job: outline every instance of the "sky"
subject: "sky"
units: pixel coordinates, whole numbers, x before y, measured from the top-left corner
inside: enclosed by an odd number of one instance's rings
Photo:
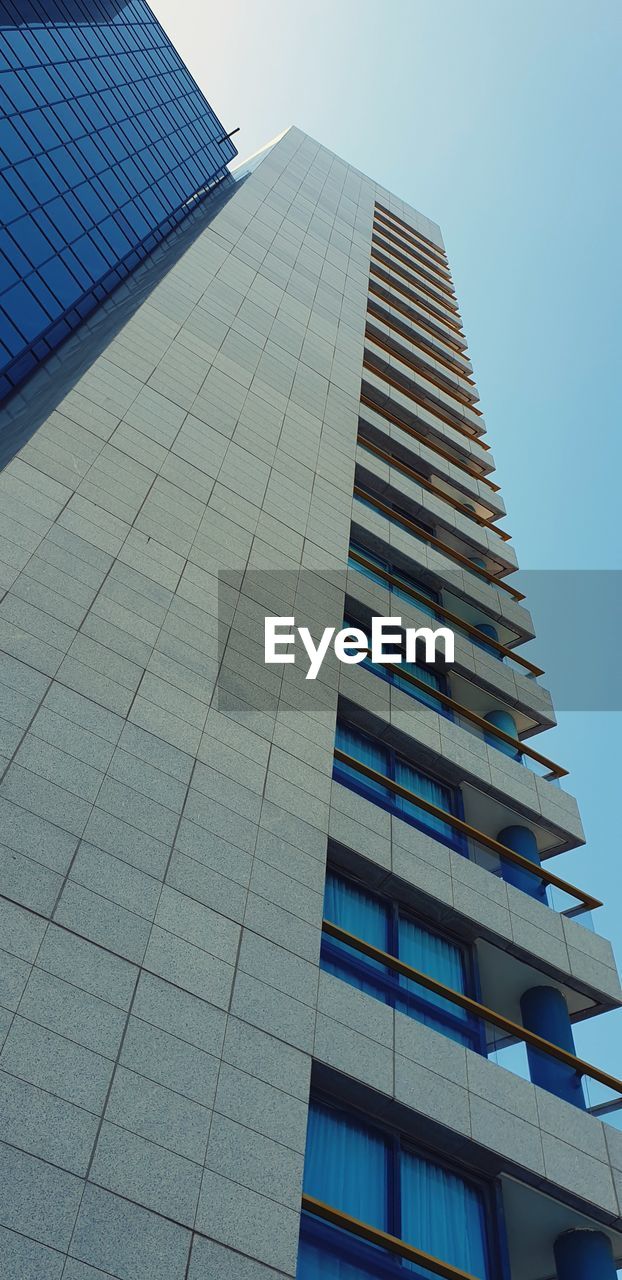
[[[441,224],[486,421],[518,559],[522,569],[622,569],[619,490],[622,459],[616,368],[621,340],[617,297],[621,282],[622,166],[620,153],[622,6],[617,0],[397,0],[233,0],[209,6],[202,0],[151,0],[152,7],[227,129],[240,128],[235,140],[244,159],[293,123]],[[620,872],[620,711],[563,711],[558,726],[532,744],[571,770],[567,788],[578,797],[588,841],[586,846],[547,865],[607,902],[594,918],[595,928],[612,939],[622,963],[622,876]],[[577,1051],[615,1074],[622,1075],[622,1011],[591,1020],[576,1031]],[[616,643],[591,661],[616,664]]]

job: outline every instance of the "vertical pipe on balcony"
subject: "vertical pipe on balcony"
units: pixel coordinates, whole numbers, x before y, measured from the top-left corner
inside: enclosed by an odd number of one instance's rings
[[[555,1241],[554,1250],[557,1274],[557,1280],[616,1280],[616,1268],[610,1240],[604,1233],[595,1230],[583,1229],[574,1229],[565,1232]]]
[[[516,739],[518,734],[516,723],[513,717],[509,712],[499,709],[494,709],[485,714],[485,719],[490,723],[512,737]],[[488,743],[505,754],[518,761],[522,761],[521,753],[517,748],[495,736],[485,736]]]
[[[530,989],[523,994],[520,1001],[524,1027],[570,1053],[575,1054],[574,1038],[567,1005],[563,994],[558,988],[550,986],[539,986]],[[551,1056],[528,1045],[527,1049],[530,1077],[533,1082],[559,1098],[585,1110],[585,1102],[581,1078],[573,1068]]]
[[[501,830],[496,837],[498,841],[530,861],[538,868],[540,865],[540,856],[535,835],[531,829],[521,826],[512,825]],[[511,884],[535,899],[546,903],[546,885],[538,877],[508,861],[503,863],[503,877],[507,884]]]
[[[498,633],[496,628],[491,624],[483,622],[477,622],[473,624],[477,630],[484,637],[489,637],[498,642]],[[491,646],[486,645],[484,641],[479,642],[473,638],[473,642],[499,660],[503,661],[503,655],[496,649]]]

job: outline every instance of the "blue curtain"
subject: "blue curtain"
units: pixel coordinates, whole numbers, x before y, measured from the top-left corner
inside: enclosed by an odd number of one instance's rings
[[[375,555],[365,547],[353,541],[350,545],[350,550],[362,556],[371,563],[387,571],[391,571],[388,563]],[[388,589],[390,584],[371,570],[349,557],[348,564],[349,568],[352,568]]]
[[[313,1102],[309,1114],[304,1175],[304,1192],[384,1231],[388,1228],[389,1144],[382,1135],[345,1113]]]
[[[453,718],[451,711],[432,695],[426,693],[396,674],[392,677],[394,684],[416,699],[447,718]],[[402,663],[401,670],[427,684],[430,688],[444,692],[444,682],[441,676],[432,669],[416,663]]]
[[[296,1276],[298,1280],[404,1280],[404,1271],[399,1258],[356,1238],[351,1234],[303,1214]]]
[[[338,722],[336,729],[335,746],[344,752],[386,776],[388,768],[387,751],[383,746],[355,728],[342,722]],[[366,777],[351,766],[335,761],[335,775],[338,779],[345,778],[355,783],[357,788],[385,801],[389,799],[391,794],[388,788]]]
[[[373,896],[347,880],[329,872],[326,881],[324,908],[324,917],[360,938],[385,951],[389,951],[389,908]],[[387,967],[334,939],[325,939],[323,946],[322,968],[346,980],[349,984],[374,996],[384,1000],[386,995],[386,981],[391,976]]]
[[[457,944],[426,929],[417,922],[407,918],[399,918],[399,957],[408,964],[460,993],[467,994],[467,980],[464,954]],[[413,1001],[408,1001],[395,1006],[460,1043],[471,1044],[473,1037],[473,1020],[467,1012],[451,1002],[408,979],[400,977],[400,986],[417,997],[417,1008],[413,1010]],[[420,1000],[428,1006],[429,1011],[420,1009]]]
[[[411,585],[416,591],[425,596],[431,602],[438,601],[439,595],[405,571],[380,558],[365,547],[353,541],[350,545],[350,550],[365,557],[369,562],[391,573],[402,581],[405,586]],[[411,606],[434,618],[438,616],[435,609],[415,600],[407,591],[401,591],[397,585],[391,584],[350,557],[347,565],[390,590],[396,595],[408,602]]]
[[[324,1223],[310,1215],[303,1214],[298,1259],[297,1280],[405,1280],[401,1259],[363,1241],[344,1231]],[[426,1280],[429,1274],[426,1270]]]
[[[402,1237],[408,1242],[434,1256],[483,1280],[488,1280],[489,1276],[485,1204],[481,1192],[456,1174],[437,1164],[412,1152],[404,1151],[402,1155],[401,1182]],[[420,1271],[414,1264],[406,1264],[408,1270]]]
[[[404,571],[400,569],[393,568],[392,573],[407,585],[412,585],[413,589],[425,596],[431,601],[437,600],[438,596],[423,584]],[[392,592],[409,603],[412,608],[420,610],[423,613],[433,618],[437,617],[436,611],[431,607],[413,598],[407,591],[403,591],[396,585],[392,585]]]
[[[395,757],[395,781],[415,794],[442,809],[451,812],[451,790],[441,783],[429,777],[401,758]],[[442,835],[444,839],[455,845],[458,833],[447,823],[426,811],[407,799],[396,796],[396,809],[417,819],[418,823],[426,827],[433,833]]]

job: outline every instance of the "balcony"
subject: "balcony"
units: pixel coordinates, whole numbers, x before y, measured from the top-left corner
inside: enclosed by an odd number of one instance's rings
[[[472,615],[461,598],[454,603],[461,609],[460,615],[444,603],[446,591],[440,600],[438,590],[432,592],[433,609],[430,605],[430,588],[423,589],[414,584],[412,562],[409,573],[402,573],[394,564],[393,571],[364,546],[352,543],[346,587],[348,616],[355,616],[363,629],[369,627],[372,614],[402,617],[403,627],[427,626],[432,615],[440,624],[452,627],[455,639],[455,659],[451,679],[463,678],[481,690],[482,699],[489,695],[512,707],[512,714],[528,717],[529,726],[542,728],[554,726],[555,718],[549,693],[537,680],[542,671],[506,645],[505,636],[513,634],[505,622],[495,621],[500,639],[484,636],[478,625],[475,608]],[[436,580],[425,574],[417,574],[417,579],[438,586]],[[484,706],[481,700],[473,708]]]
[[[355,493],[360,489],[365,491],[364,496],[373,504],[376,499],[378,512],[399,521],[400,515],[425,521],[433,526],[436,537],[450,551],[455,551],[468,560],[477,556],[477,565],[481,561],[491,575],[500,576],[513,572],[518,567],[515,553],[503,531],[493,527],[469,507],[441,495],[422,477],[395,464],[390,454],[383,456],[378,448],[359,437],[356,460]],[[394,514],[385,511],[385,507],[394,508]]]
[[[374,325],[368,323],[366,330],[366,351],[374,356],[406,389],[411,391],[445,422],[474,438],[482,435],[486,429],[483,415],[471,407],[471,401],[456,393],[418,357],[414,356]]]
[[[365,355],[363,370],[362,397],[364,403],[371,402],[373,407],[388,410],[399,426],[403,424],[404,430],[412,429],[426,444],[429,438],[432,446],[443,450],[449,461],[479,479],[486,478],[494,469],[494,461],[488,449],[470,435],[458,430],[455,424],[446,423],[420,399],[419,401],[395,380],[391,381],[380,363]]]
[[[448,269],[400,239],[391,228],[390,228],[377,217],[374,219],[373,234],[374,242],[378,242],[400,263],[408,269],[419,274],[437,290],[455,300],[455,293],[451,276]]]
[[[440,314],[446,314],[453,323],[460,322],[460,316],[453,290],[440,287],[440,282],[418,264],[405,262],[403,256],[396,254],[394,247],[385,241],[376,230],[372,236],[372,258],[379,261],[415,290],[421,291],[430,304],[436,308]]]
[[[406,465],[422,472],[445,492],[459,502],[473,505],[478,515],[489,520],[505,515],[505,505],[496,488],[487,478],[470,473],[442,446],[392,412],[391,408],[378,404],[364,390],[361,397],[360,435],[385,451],[389,451]]]
[[[392,305],[405,308],[412,313],[414,319],[443,344],[457,352],[463,352],[467,346],[466,340],[462,334],[458,325],[452,324],[434,307],[428,305],[428,300],[424,295],[409,288],[399,276],[374,257],[373,251],[370,262],[370,277],[369,286],[370,292],[384,298]]]
[[[389,347],[395,348],[395,355],[403,352],[405,357],[441,387],[449,397],[463,404],[475,404],[479,398],[475,385],[467,370],[449,359],[420,334],[416,335],[412,330],[399,321],[399,317],[390,314],[371,297],[367,300],[368,328],[375,331]]]

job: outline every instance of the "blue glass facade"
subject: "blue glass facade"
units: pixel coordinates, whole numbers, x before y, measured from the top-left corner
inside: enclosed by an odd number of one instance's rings
[[[5,396],[44,359],[186,213],[195,200],[223,176],[236,151],[230,140],[220,141],[226,132],[144,0],[0,0],[0,396]]]

